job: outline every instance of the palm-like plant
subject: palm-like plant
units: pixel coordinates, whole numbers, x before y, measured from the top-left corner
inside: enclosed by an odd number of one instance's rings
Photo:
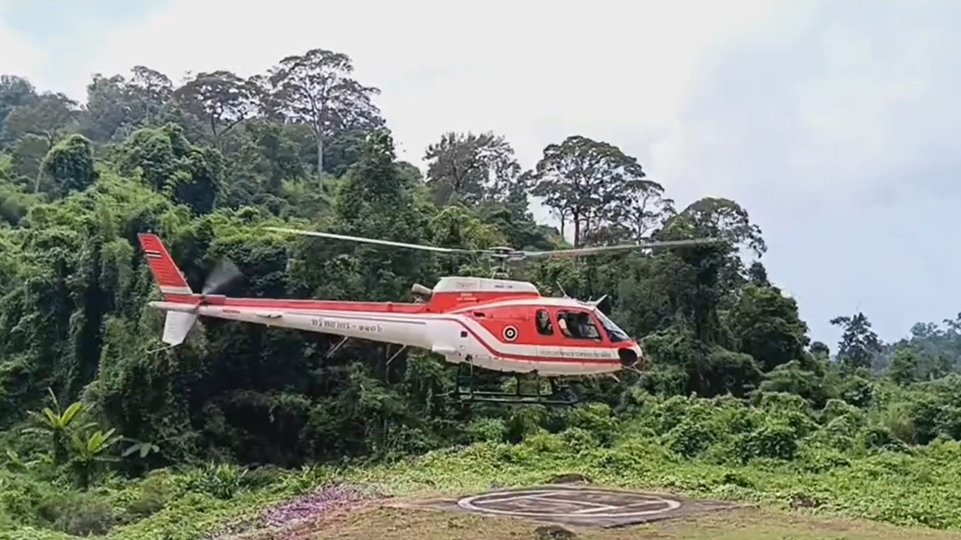
[[[82,488],[86,489],[97,464],[109,460],[104,454],[106,450],[121,438],[113,436],[115,430],[111,429],[106,432],[98,430],[88,435],[82,436],[76,433],[71,434],[71,449],[73,453],[72,465],[77,475],[78,483]]]
[[[51,452],[55,466],[66,463],[68,458],[68,450],[69,430],[85,410],[84,404],[78,402],[72,403],[62,412],[58,401],[52,390],[48,389],[54,408],[44,407],[40,412],[32,411],[28,412],[37,422],[40,426],[25,428],[23,433],[35,433],[50,436]],[[89,427],[94,424],[89,424],[83,427]]]

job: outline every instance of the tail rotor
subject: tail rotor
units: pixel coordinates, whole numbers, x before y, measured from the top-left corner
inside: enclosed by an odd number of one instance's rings
[[[219,259],[215,266],[207,276],[201,291],[201,295],[205,296],[210,295],[224,295],[228,291],[242,284],[244,276],[237,266],[230,260],[226,258]]]

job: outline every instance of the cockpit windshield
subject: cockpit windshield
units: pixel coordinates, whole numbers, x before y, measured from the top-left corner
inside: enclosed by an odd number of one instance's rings
[[[595,313],[608,335],[611,341],[615,342],[627,341],[631,338],[622,330],[611,320],[607,317],[598,309],[595,312]]]

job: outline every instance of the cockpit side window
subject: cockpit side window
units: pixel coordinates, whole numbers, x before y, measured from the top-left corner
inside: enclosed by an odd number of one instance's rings
[[[536,322],[538,333],[547,336],[553,335],[553,329],[550,317],[547,311],[543,309],[538,309],[536,315]]]

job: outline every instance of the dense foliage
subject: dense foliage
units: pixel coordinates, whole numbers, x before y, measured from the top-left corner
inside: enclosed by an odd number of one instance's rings
[[[961,424],[961,320],[917,325],[907,340],[882,344],[862,312],[831,320],[845,331],[834,358],[823,343],[810,341],[795,302],[773,284],[760,261],[766,249],[761,230],[737,202],[722,198],[704,198],[677,209],[667,179],[652,181],[636,159],[612,143],[575,135],[546,146],[541,161],[524,172],[506,138],[491,132],[442,134],[425,152],[426,174],[396,158],[389,126],[374,103],[379,90],[355,80],[349,57],[321,49],[283,59],[264,74],[245,79],[227,71],[204,72],[176,87],[166,75],[138,65],[129,76],[94,76],[83,105],[9,74],[0,77],[0,418],[7,471],[0,472],[0,529],[29,537],[108,533],[119,538],[195,538],[225,520],[328,479],[411,481],[394,492],[432,484],[454,489],[490,481],[519,482],[562,470],[579,470],[599,479],[637,485],[672,485],[717,496],[807,504],[897,522],[961,528],[957,513]],[[603,307],[629,333],[642,339],[650,364],[644,374],[579,381],[574,388],[586,404],[569,410],[498,406],[464,407],[447,395],[454,385],[453,368],[421,350],[391,360],[387,346],[353,341],[332,353],[331,336],[204,320],[183,346],[171,350],[160,343],[162,319],[147,303],[159,294],[137,245],[136,233],[156,230],[197,290],[223,257],[235,262],[246,278],[230,295],[407,301],[412,283],[431,284],[440,276],[486,271],[480,261],[338,243],[300,240],[262,230],[263,225],[283,225],[454,247],[563,248],[567,231],[577,245],[713,236],[726,240],[719,246],[535,263],[515,270],[546,293],[607,299]],[[561,222],[560,231],[534,221],[528,197],[539,196]],[[336,464],[361,460],[368,467],[335,469]],[[395,460],[433,452],[416,465]]]

